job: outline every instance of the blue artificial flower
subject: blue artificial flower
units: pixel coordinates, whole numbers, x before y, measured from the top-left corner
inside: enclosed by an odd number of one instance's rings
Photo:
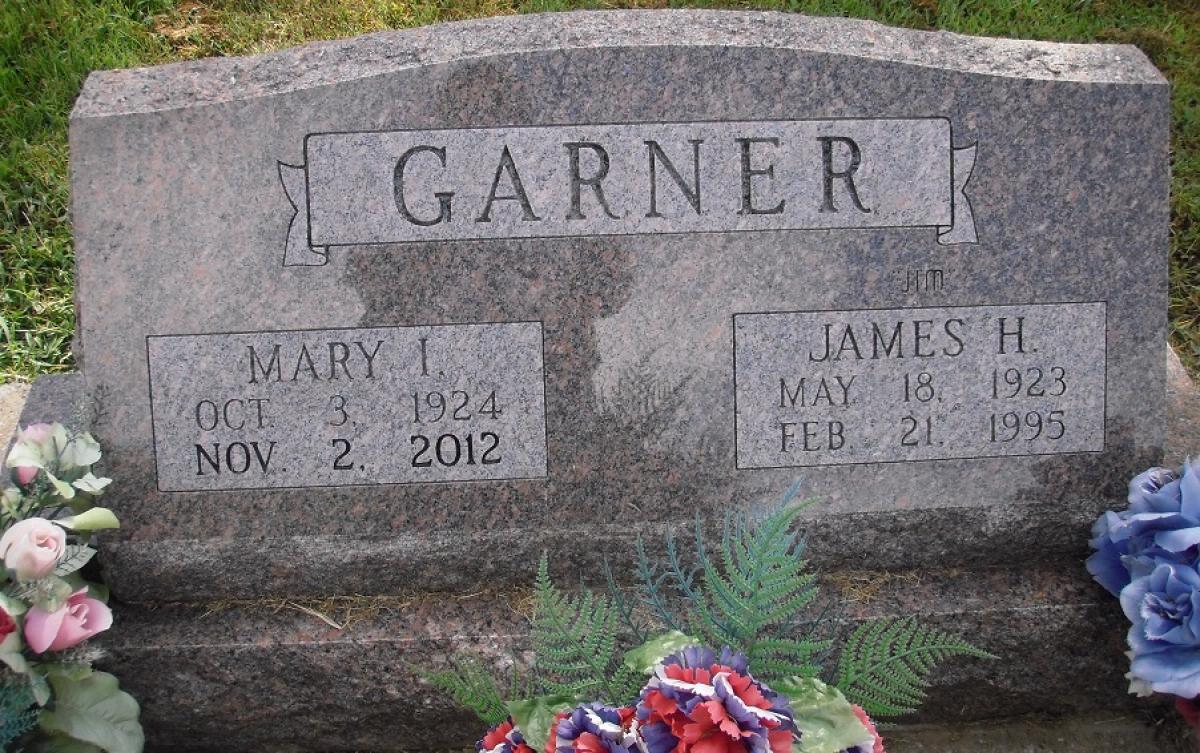
[[[1120,600],[1123,611],[1132,624],[1128,634],[1128,643],[1132,651],[1131,674],[1155,691],[1190,698],[1200,695],[1200,575],[1194,566],[1160,561],[1149,574],[1135,579],[1120,593]]]
[[[1096,551],[1087,559],[1087,569],[1099,583],[1111,593],[1117,595],[1134,579],[1149,574],[1159,562],[1194,563],[1197,558],[1197,549],[1200,545],[1200,463],[1187,463],[1179,474],[1163,468],[1153,468],[1139,475],[1130,483],[1129,506],[1125,512],[1105,512],[1093,525],[1091,545]]]

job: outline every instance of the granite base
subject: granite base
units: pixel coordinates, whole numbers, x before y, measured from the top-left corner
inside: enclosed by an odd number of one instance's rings
[[[340,630],[316,614],[322,605],[296,601],[207,605],[118,608],[117,629],[104,639],[109,666],[142,704],[150,751],[379,751],[464,749],[482,733],[484,725],[421,679],[421,672],[443,668],[452,653],[471,652],[497,667],[529,646],[522,594],[456,596],[427,594],[383,602],[379,611],[345,625],[346,604],[326,606],[325,616],[344,627]],[[859,620],[880,615],[915,613],[925,622],[970,638],[1001,657],[998,661],[962,659],[946,663],[915,723],[956,723],[1026,714],[1067,715],[1102,710],[1130,711],[1146,705],[1126,693],[1122,616],[1113,599],[1081,575],[1077,564],[1070,570],[939,571],[919,574],[830,574],[823,592],[839,601],[849,618],[837,628],[847,632]]]

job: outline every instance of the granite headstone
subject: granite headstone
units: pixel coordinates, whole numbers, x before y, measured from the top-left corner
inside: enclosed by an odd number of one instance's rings
[[[115,595],[127,602],[505,589],[526,584],[539,551],[548,550],[558,572],[597,582],[602,559],[625,563],[637,537],[778,495],[799,475],[819,501],[807,516],[815,562],[828,570],[921,570],[929,583],[956,582],[903,607],[952,615],[987,601],[997,580],[1021,593],[993,608],[1017,616],[1004,630],[973,613],[1002,642],[1022,632],[1046,588],[1073,604],[1095,600],[1074,563],[1088,519],[1121,499],[1126,479],[1161,457],[1165,432],[1168,86],[1137,48],[984,39],[769,13],[667,11],[562,14],[477,21],[322,43],[270,54],[92,74],[73,110],[70,134],[83,396],[95,406],[123,527],[103,551]],[[180,629],[158,654],[127,643],[127,661],[179,661],[228,678],[268,627],[248,622]],[[992,714],[1046,697],[1015,672],[992,679],[993,705],[932,704],[932,715]],[[365,658],[339,639],[320,656],[396,664],[440,640],[421,610],[400,620],[418,643]],[[219,633],[233,650],[203,665],[180,656]],[[212,700],[191,707],[235,715],[248,699]],[[946,568],[1026,567],[977,579]],[[322,667],[295,661],[291,686]],[[148,611],[146,635],[163,628],[165,611]],[[369,730],[344,744],[374,746]]]

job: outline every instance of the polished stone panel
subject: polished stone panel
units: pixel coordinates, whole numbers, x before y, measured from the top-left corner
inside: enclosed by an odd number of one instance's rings
[[[1065,304],[734,314],[737,439],[737,464],[742,469],[1102,452],[1105,446],[1106,340],[1105,303]]]
[[[535,322],[175,336],[154,335],[147,342],[159,490],[182,491],[426,483],[545,477],[546,469],[541,327]]]

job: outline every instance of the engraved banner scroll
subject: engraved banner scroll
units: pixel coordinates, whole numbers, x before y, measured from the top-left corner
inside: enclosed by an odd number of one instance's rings
[[[284,266],[323,265],[332,246],[459,240],[802,229],[935,228],[941,245],[977,242],[971,207],[964,191],[974,167],[975,145],[954,148],[950,122],[943,118],[652,123],[324,133],[305,137],[303,165],[278,164],[282,186],[295,212],[286,237]]]

